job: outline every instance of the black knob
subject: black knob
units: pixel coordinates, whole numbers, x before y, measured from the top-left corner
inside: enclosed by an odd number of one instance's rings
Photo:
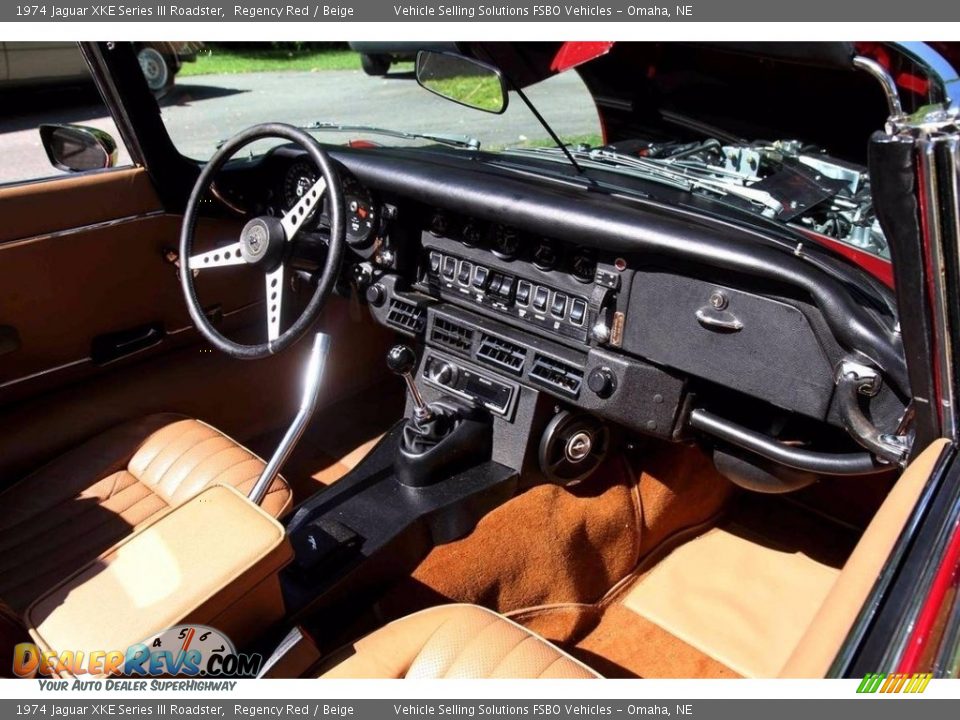
[[[611,369],[607,367],[600,367],[592,370],[589,374],[587,380],[588,387],[598,396],[602,398],[607,398],[611,396],[616,388],[616,377]]]
[[[388,353],[387,358],[387,364],[389,369],[393,372],[399,375],[410,375],[416,367],[417,361],[417,356],[413,349],[406,345],[398,344],[393,347]]]
[[[377,283],[367,287],[365,293],[365,297],[368,303],[378,307],[384,304],[385,298],[385,292],[384,288],[381,284]]]

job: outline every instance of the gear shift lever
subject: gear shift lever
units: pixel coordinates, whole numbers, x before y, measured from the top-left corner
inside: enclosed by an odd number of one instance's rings
[[[422,425],[430,421],[435,416],[433,412],[423,399],[413,378],[413,373],[417,364],[417,356],[413,349],[406,345],[398,344],[389,351],[387,357],[387,365],[390,370],[403,378],[406,384],[414,405],[414,420],[418,425]]]
[[[406,420],[401,432],[395,466],[398,482],[409,487],[425,487],[441,480],[462,467],[490,458],[492,433],[488,418],[478,418],[475,409],[456,402],[449,398],[443,398],[430,407],[424,401],[412,376],[417,364],[417,356],[411,347],[399,343],[388,352],[387,363],[389,369],[404,378],[413,403],[413,417]]]

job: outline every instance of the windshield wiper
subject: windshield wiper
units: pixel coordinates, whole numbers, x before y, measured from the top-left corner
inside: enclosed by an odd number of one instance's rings
[[[402,131],[374,126],[344,124],[333,122],[324,122],[318,121],[302,127],[305,130],[319,130],[341,132],[358,132],[373,133],[386,136],[410,140],[423,139],[451,146],[467,148],[475,150],[480,149],[480,141],[476,138],[465,135],[452,135],[428,133],[421,133]]]
[[[655,182],[687,191],[700,190],[722,196],[727,195],[734,196],[761,206],[774,215],[783,211],[783,204],[765,190],[751,187],[734,173],[723,168],[712,168],[708,171],[703,171],[695,164],[686,164],[682,158],[668,159],[641,158],[626,155],[607,148],[592,148],[588,149],[572,148],[565,151],[563,155],[572,154],[583,166],[599,169],[613,168]],[[560,154],[557,148],[516,148],[506,148],[505,153],[521,155],[529,155],[558,160]],[[719,180],[716,175],[729,175],[729,181]]]
[[[422,139],[454,147],[458,147],[476,150],[480,150],[480,141],[470,136],[464,135],[453,135],[407,132],[373,126],[343,124],[332,122],[322,122],[318,121],[298,128],[304,130],[318,130],[334,132],[347,132],[370,133],[409,140]],[[216,144],[217,150],[228,141],[224,139]]]

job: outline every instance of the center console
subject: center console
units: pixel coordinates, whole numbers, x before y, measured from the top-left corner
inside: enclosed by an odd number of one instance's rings
[[[296,553],[294,562],[284,575],[285,599],[294,613],[304,612],[322,601],[327,606],[388,583],[407,574],[434,545],[452,541],[469,533],[482,516],[514,494],[518,475],[514,468],[493,458],[492,418],[489,412],[448,392],[436,397],[428,391],[423,394],[413,373],[422,365],[411,347],[397,344],[388,354],[387,363],[390,369],[405,380],[408,388],[408,413],[380,441],[350,473],[299,506],[286,528]],[[470,387],[483,382],[482,378],[434,355],[427,358],[437,387]],[[464,389],[458,394],[470,397]]]
[[[686,391],[685,378],[618,351],[627,291],[616,258],[601,257],[542,239],[521,247],[507,230],[499,227],[486,239],[433,222],[407,245],[385,245],[376,257],[353,269],[357,288],[375,318],[422,348],[419,361],[411,348],[400,346],[390,353],[388,364],[408,384],[406,415],[350,474],[301,505],[287,524],[297,559],[284,574],[285,598],[295,612],[330,606],[407,574],[433,546],[467,535],[482,516],[528,484],[578,482],[599,465],[616,439],[618,426],[665,438],[674,437]]]
[[[42,651],[64,652],[121,651],[143,642],[180,623],[213,626],[240,647],[251,640],[256,632],[282,619],[285,614],[278,573],[293,557],[281,524],[231,486],[215,485],[204,490],[186,502],[146,524],[35,600],[24,614],[32,637]]]

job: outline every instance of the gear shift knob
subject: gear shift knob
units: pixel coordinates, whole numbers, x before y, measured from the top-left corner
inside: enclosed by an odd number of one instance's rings
[[[417,357],[413,349],[406,345],[398,344],[393,347],[388,353],[387,358],[387,364],[389,369],[396,374],[403,376],[411,374],[416,366],[417,361]]]
[[[406,383],[414,405],[414,421],[419,424],[432,420],[433,413],[423,399],[413,378],[413,373],[417,364],[417,356],[413,349],[406,345],[398,344],[389,351],[387,357],[387,364],[389,369],[403,378]]]

